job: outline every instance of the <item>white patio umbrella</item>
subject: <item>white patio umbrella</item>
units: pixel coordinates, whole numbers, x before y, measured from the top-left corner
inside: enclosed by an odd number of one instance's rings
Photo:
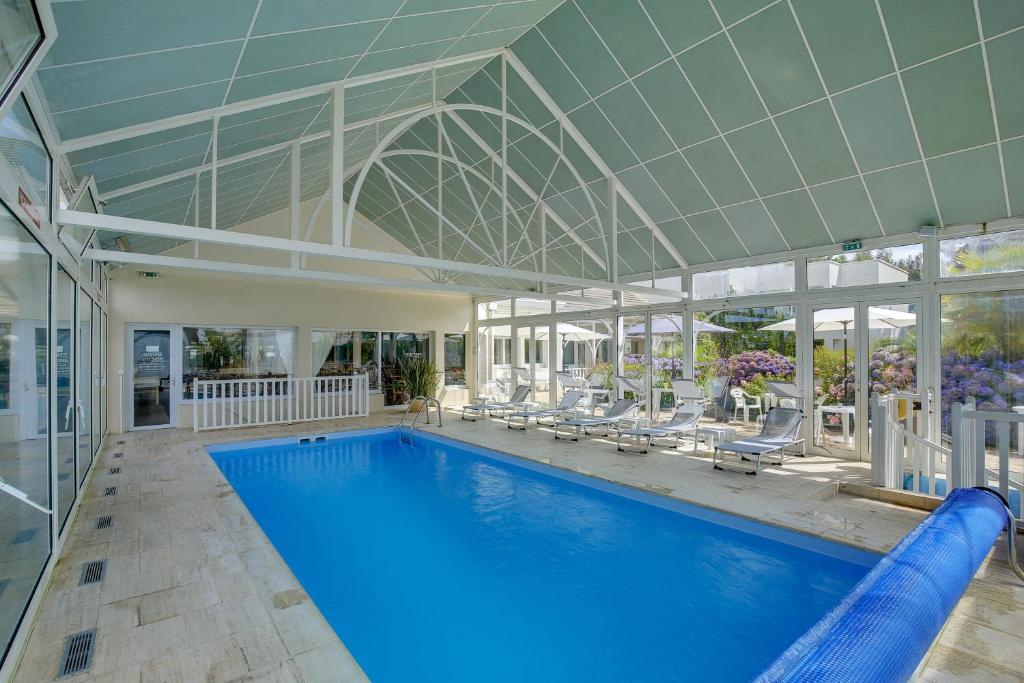
[[[659,316],[654,319],[651,330],[651,335],[682,333],[683,323],[681,315],[669,315],[667,316]],[[733,329],[697,320],[693,320],[693,333],[734,333]],[[638,336],[646,333],[646,323],[637,323],[626,330],[626,336]]]
[[[821,309],[814,311],[813,330],[825,332],[839,331],[843,332],[844,377],[848,377],[848,331],[855,327],[855,311],[853,307]],[[867,311],[868,329],[895,329],[914,326],[917,320],[916,314],[908,312],[869,306]],[[796,331],[796,319],[792,318],[762,327],[761,331]],[[844,379],[844,405],[847,399],[847,387]]]
[[[598,341],[611,337],[606,334],[567,323],[558,323],[556,333],[566,341]],[[489,327],[495,337],[511,337],[511,329],[509,325]],[[547,324],[537,328],[535,340],[547,340],[550,328]],[[517,336],[521,338],[528,338],[530,334],[530,327],[518,327]]]

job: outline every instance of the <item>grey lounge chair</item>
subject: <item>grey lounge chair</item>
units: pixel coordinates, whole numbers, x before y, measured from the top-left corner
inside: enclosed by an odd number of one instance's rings
[[[804,439],[799,436],[804,414],[797,409],[776,407],[768,411],[759,435],[718,444],[715,448],[713,458],[714,469],[720,470],[725,469],[719,464],[720,456],[727,452],[736,454],[744,461],[754,460],[753,470],[744,470],[746,474],[756,475],[760,468],[762,457],[775,453],[779,459],[776,465],[783,465],[786,448],[799,444],[804,447]]]
[[[652,446],[654,438],[674,438],[671,448],[678,448],[681,437],[689,434],[695,436],[700,420],[703,415],[703,405],[687,404],[678,408],[671,419],[667,423],[654,427],[642,428],[627,430],[620,430],[617,435],[617,450],[621,452],[637,452],[646,455]],[[632,437],[633,441],[633,447],[629,448],[624,447],[622,440],[623,436]],[[640,450],[639,445],[645,441],[644,447]]]
[[[532,387],[528,385],[518,385],[514,391],[509,401],[488,403],[484,402],[466,405],[462,407],[462,420],[476,421],[480,417],[486,414],[492,415],[496,412],[500,412],[503,416],[507,411],[523,408],[527,398],[532,391]],[[467,415],[473,415],[469,418]]]
[[[563,420],[555,419],[555,438],[578,441],[582,435],[589,434],[588,428],[599,427],[605,427],[605,435],[609,435],[611,429],[618,421],[628,417],[638,408],[637,401],[630,399],[618,399],[602,416],[580,417]],[[568,427],[572,429],[573,437],[561,435],[561,427]]]
[[[507,428],[512,429],[519,429],[526,430],[531,418],[535,419],[538,425],[542,424],[541,418],[552,418],[553,422],[560,416],[568,412],[573,411],[582,398],[582,392],[578,390],[568,390],[555,408],[535,411],[516,411],[507,415]]]

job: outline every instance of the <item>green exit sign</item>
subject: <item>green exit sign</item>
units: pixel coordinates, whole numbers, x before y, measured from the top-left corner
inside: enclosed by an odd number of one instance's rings
[[[843,244],[842,248],[844,252],[848,252],[857,251],[862,249],[862,241],[851,241]]]

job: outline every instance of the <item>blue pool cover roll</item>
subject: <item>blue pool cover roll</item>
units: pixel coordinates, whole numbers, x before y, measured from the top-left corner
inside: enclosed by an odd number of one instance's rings
[[[862,579],[845,599],[782,654],[756,681],[872,682],[905,681],[910,678],[1008,521],[1002,501],[990,492],[974,489],[955,489],[931,515],[915,528]]]

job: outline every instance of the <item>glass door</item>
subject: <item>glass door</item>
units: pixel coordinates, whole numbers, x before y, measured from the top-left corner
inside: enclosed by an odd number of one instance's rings
[[[919,299],[868,301],[857,301],[846,307],[813,309],[814,409],[814,444],[837,455],[869,460],[869,415],[871,394],[918,391],[919,316],[924,307]]]
[[[76,356],[74,338],[77,283],[63,267],[58,267],[56,287],[57,337],[56,343],[57,417],[57,506],[59,525],[62,530],[76,496],[77,482],[75,474],[76,453],[75,432],[77,412],[74,402],[76,376],[75,371]]]
[[[179,359],[172,354],[172,329],[146,326],[128,329],[132,352],[130,373],[132,393],[131,414],[131,429],[150,429],[168,427],[175,423],[178,395],[177,379],[180,375]]]

